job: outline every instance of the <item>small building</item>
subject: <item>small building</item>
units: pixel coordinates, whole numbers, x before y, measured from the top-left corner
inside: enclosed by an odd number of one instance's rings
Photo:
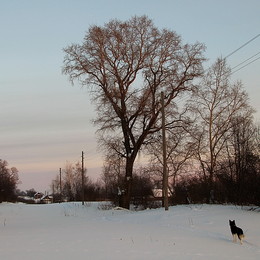
[[[41,199],[44,195],[43,193],[38,192],[34,194],[34,199],[37,200]]]
[[[42,197],[40,201],[42,202],[40,203],[48,204],[53,203],[53,197],[49,195],[46,195]]]

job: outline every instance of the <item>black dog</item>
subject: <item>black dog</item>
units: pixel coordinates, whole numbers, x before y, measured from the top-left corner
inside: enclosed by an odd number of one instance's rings
[[[231,221],[230,219],[229,221],[231,232],[233,236],[233,242],[236,242],[237,241],[237,237],[239,238],[240,242],[241,245],[242,243],[244,238],[244,234],[242,229],[236,226],[235,221],[236,220]]]

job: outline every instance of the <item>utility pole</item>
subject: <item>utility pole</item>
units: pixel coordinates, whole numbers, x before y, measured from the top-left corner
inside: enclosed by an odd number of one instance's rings
[[[59,184],[60,188],[60,197],[59,202],[61,202],[62,198],[62,190],[61,177],[61,168],[59,169],[60,171],[59,170],[60,173],[59,175],[60,179],[59,177],[60,186]]]
[[[55,187],[53,182],[52,187],[52,204],[54,201]]]
[[[85,181],[84,178],[85,180],[84,173],[84,153],[82,150],[82,205],[84,205],[85,196],[84,189],[84,185],[85,187],[84,182]]]
[[[165,124],[165,120],[164,101],[164,92],[161,92],[161,96],[162,114],[162,140],[163,158],[163,191],[164,201],[163,199],[165,210],[168,210],[168,175],[167,168],[166,149],[166,137]]]

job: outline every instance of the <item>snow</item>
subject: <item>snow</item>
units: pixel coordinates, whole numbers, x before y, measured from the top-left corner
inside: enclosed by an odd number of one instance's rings
[[[15,260],[20,259],[48,260],[85,259],[110,259],[115,260],[140,259],[195,259],[230,259],[260,259],[260,213],[246,210],[240,207],[229,205],[183,205],[170,207],[168,211],[161,209],[134,211],[110,209],[104,210],[106,204],[92,202],[83,206],[79,203],[69,203],[38,205],[15,204],[5,203],[0,204],[0,253],[1,259]],[[228,221],[230,219],[235,219],[237,225],[243,229],[246,237],[243,245],[233,243]]]

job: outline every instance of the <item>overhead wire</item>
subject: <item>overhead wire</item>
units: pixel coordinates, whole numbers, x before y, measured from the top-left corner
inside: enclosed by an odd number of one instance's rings
[[[256,56],[260,54],[260,52],[259,52],[255,54],[254,55],[247,59],[235,66],[236,67],[231,68],[231,70],[233,70],[243,64]]]
[[[231,56],[238,51],[247,45],[251,42],[258,38],[260,35],[259,33],[258,35],[257,35],[245,43],[241,46],[235,50],[233,51],[224,58],[225,59],[226,59]]]
[[[254,60],[249,62],[243,66],[239,68],[238,68],[240,66],[246,62],[250,60],[260,54],[260,52],[259,52],[255,54],[254,55],[247,59],[235,66],[236,67],[231,68],[231,72],[230,76],[231,75],[244,68],[251,64],[259,59],[259,57],[255,59]],[[224,60],[225,60],[246,46],[253,41],[257,39],[260,35],[260,34],[258,34],[245,43],[238,48],[233,51],[224,58]],[[237,68],[239,69],[237,69],[234,71],[235,68]]]
[[[245,60],[237,65],[235,67],[231,68],[231,75],[242,69],[256,61],[260,59],[260,57],[257,58],[249,62],[243,66],[234,71],[233,70],[248,61],[260,54],[260,52],[257,53],[253,55],[249,58]],[[225,56],[224,60],[228,58],[243,48],[256,39],[260,36],[260,34],[257,34],[257,35],[250,39],[250,40],[243,44],[238,48],[233,51],[227,55]],[[188,94],[185,94],[184,96],[177,101],[176,102],[177,105],[179,103],[188,97]]]
[[[234,71],[232,71],[230,75],[231,75],[236,72],[251,64],[256,61],[260,59],[260,57],[257,58],[250,62],[241,67]]]

